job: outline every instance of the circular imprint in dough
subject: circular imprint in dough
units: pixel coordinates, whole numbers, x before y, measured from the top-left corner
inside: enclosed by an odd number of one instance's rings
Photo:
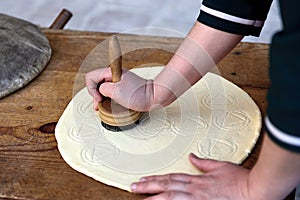
[[[103,165],[100,159],[96,160],[95,159],[91,153],[89,152],[87,148],[83,148],[85,149],[82,149],[81,153],[81,157],[83,161],[84,162],[88,164],[88,165],[95,166],[101,166]]]
[[[198,170],[188,161],[188,155],[192,152],[202,157],[227,161],[237,163],[241,163],[252,149],[259,135],[261,124],[260,111],[252,99],[242,90],[228,81],[214,74],[207,73],[204,78],[197,83],[173,103],[163,109],[144,114],[138,126],[130,130],[116,133],[107,130],[101,126],[100,120],[93,108],[93,99],[84,88],[76,94],[63,113],[56,126],[55,133],[59,151],[66,162],[74,169],[106,184],[130,191],[130,184],[144,176],[171,173],[199,174]],[[152,79],[161,71],[163,67],[148,67],[131,70],[138,75]],[[220,106],[208,100],[219,96],[208,96],[210,92],[217,95],[220,90],[230,94],[224,98],[229,106]],[[236,134],[237,130],[241,130],[244,134]],[[202,107],[204,101],[207,106]],[[211,87],[208,83],[214,83]]]
[[[118,148],[110,143],[106,142],[102,143],[93,144],[92,151],[90,151],[90,148],[86,148],[82,149],[82,159],[86,162],[93,165],[103,165],[105,162],[105,160],[108,160],[117,158],[119,156],[120,152]],[[102,155],[100,156],[95,156],[95,152],[99,153]]]
[[[93,105],[93,102],[91,102],[86,98],[81,98],[83,99],[78,99],[75,101],[74,102],[74,110],[75,108],[77,113],[78,111],[78,114],[84,117],[88,117],[92,115],[95,115],[95,112],[89,108]]]
[[[165,132],[164,130],[169,129],[170,125],[170,122],[167,116],[163,113],[159,111],[153,111],[153,112],[146,114],[145,114],[141,117],[139,125],[137,127],[137,132],[130,131],[125,131],[125,135],[126,133],[132,137],[142,139],[149,139]]]
[[[223,93],[225,92],[221,93],[208,94],[204,95],[203,99],[202,100],[203,104],[208,108],[212,109],[216,109],[221,108],[221,109],[228,105],[236,105],[237,103],[237,101],[234,95],[230,93]]]
[[[188,117],[184,117],[177,119],[173,120],[171,124],[171,129],[175,134],[182,135],[186,135],[190,134],[191,131],[195,131],[196,130],[202,132],[204,132],[208,127],[209,126],[207,122],[203,117],[199,116],[192,116]]]
[[[223,135],[219,135],[219,137],[215,138],[210,138],[206,140],[199,143],[199,150],[198,148],[200,155],[201,155],[206,158],[214,159],[219,160],[226,160],[229,158],[233,156],[233,154],[237,151],[239,146],[234,142],[233,138]],[[222,154],[218,153],[222,151]]]
[[[226,131],[239,131],[248,126],[251,120],[247,114],[241,111],[228,111],[223,114],[218,114],[220,115],[215,116],[214,120],[214,124],[220,129]]]

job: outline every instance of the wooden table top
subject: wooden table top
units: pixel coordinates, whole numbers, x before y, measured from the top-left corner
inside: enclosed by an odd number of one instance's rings
[[[119,189],[107,186],[74,170],[67,165],[60,155],[54,135],[55,126],[68,103],[72,99],[73,93],[85,86],[84,74],[94,68],[106,66],[106,53],[102,44],[95,53],[96,59],[85,59],[88,54],[94,56],[94,54],[89,54],[95,47],[112,35],[107,33],[86,32],[44,29],[43,31],[49,40],[53,51],[51,60],[44,71],[26,87],[7,97],[0,100],[0,199],[137,199],[142,199],[143,195],[135,195]],[[255,101],[265,116],[266,109],[266,94],[270,83],[268,77],[268,44],[241,43],[218,65],[222,76],[236,84],[246,91]],[[122,50],[129,51],[123,57],[123,66],[129,68],[157,64],[166,64],[182,40],[178,38],[155,37],[124,35],[120,35]],[[252,168],[257,159],[261,144],[261,137],[250,156],[242,165],[248,168]]]

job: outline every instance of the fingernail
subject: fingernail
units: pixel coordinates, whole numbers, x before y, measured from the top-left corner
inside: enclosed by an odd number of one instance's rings
[[[94,104],[94,110],[97,111],[98,111],[98,105],[96,104]]]
[[[134,191],[137,189],[137,184],[135,183],[134,182],[131,186],[131,190]]]
[[[190,156],[194,158],[198,157],[193,153],[190,153]]]
[[[147,181],[146,180],[146,178],[142,178],[138,181],[143,182]]]

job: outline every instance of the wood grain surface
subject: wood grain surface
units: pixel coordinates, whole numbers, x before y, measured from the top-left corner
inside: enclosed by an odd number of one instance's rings
[[[59,154],[54,134],[55,126],[68,103],[79,89],[85,86],[84,76],[86,72],[99,67],[106,67],[108,62],[107,50],[107,39],[112,35],[107,33],[83,32],[45,29],[44,32],[50,42],[53,52],[51,60],[41,75],[24,88],[9,96],[0,100],[0,199],[126,199],[143,199],[143,195],[135,195],[100,183],[74,170],[67,165]],[[219,65],[222,76],[235,83],[246,91],[258,105],[264,116],[266,108],[266,93],[270,83],[268,77],[268,45],[260,44],[240,43]],[[177,38],[149,37],[144,36],[118,35],[123,53],[123,66],[129,68],[158,64],[162,65],[167,63],[182,40]],[[260,138],[249,158],[242,164],[247,168],[251,168],[257,159],[261,144]]]

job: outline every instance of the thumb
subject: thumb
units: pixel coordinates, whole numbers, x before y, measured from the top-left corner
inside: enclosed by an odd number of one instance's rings
[[[115,88],[115,84],[111,82],[105,82],[101,84],[99,88],[100,95],[101,93],[102,95],[113,99],[113,95],[115,92],[113,91],[117,88]]]
[[[189,156],[189,159],[190,161],[196,168],[205,173],[213,171],[224,166],[227,162],[217,161],[216,160],[204,159],[198,157],[194,154],[192,152]]]

